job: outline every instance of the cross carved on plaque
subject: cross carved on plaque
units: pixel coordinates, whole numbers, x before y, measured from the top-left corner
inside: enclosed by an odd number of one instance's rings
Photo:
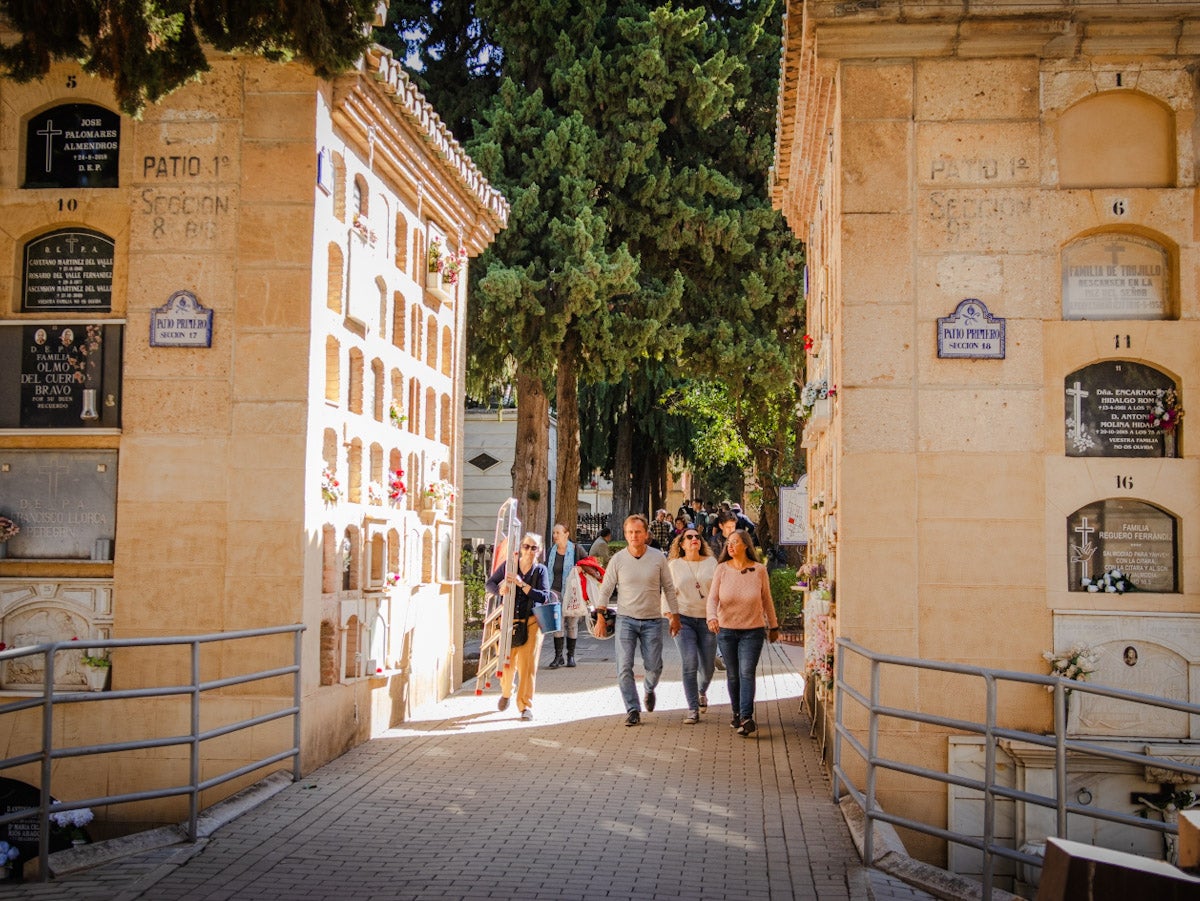
[[[1115,242],[1105,246],[1104,250],[1108,251],[1111,255],[1111,262],[1114,267],[1119,264],[1118,255],[1124,253],[1127,248],[1123,245]]]
[[[47,120],[45,127],[35,133],[46,138],[45,172],[48,173],[52,170],[53,137],[63,135],[63,131],[55,129],[52,120]]]
[[[1088,517],[1081,517],[1080,524],[1072,530],[1082,537],[1079,545],[1071,545],[1072,555],[1071,562],[1080,564],[1080,581],[1090,579],[1090,561],[1097,547],[1091,543],[1089,537],[1096,529],[1088,525]]]
[[[56,464],[46,464],[38,467],[39,471],[45,475],[47,479],[47,487],[48,493],[51,498],[57,498],[59,490],[59,477],[70,472],[70,468],[64,461]]]
[[[1075,427],[1076,434],[1083,434],[1082,409],[1081,400],[1089,395],[1089,392],[1083,390],[1080,381],[1075,381],[1073,388],[1066,389],[1066,394],[1073,398],[1073,420]]]

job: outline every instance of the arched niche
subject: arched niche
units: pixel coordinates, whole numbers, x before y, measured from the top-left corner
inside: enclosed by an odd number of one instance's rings
[[[54,106],[31,116],[26,122],[25,168],[24,188],[115,188],[119,186],[119,154],[121,117],[119,113],[94,104],[84,103],[67,103]],[[150,157],[154,165],[166,168],[179,163],[170,162],[164,157]],[[200,165],[198,157],[184,157],[184,175],[195,177],[188,169],[193,159]],[[151,169],[155,177],[163,177],[169,173]]]
[[[1071,457],[1176,457],[1180,427],[1172,417],[1162,415],[1169,407],[1178,408],[1178,386],[1170,376],[1147,364],[1129,360],[1114,359],[1093,363],[1067,375],[1064,381],[1065,455]]]
[[[1130,498],[1108,498],[1090,503],[1078,509],[1067,518],[1068,570],[1068,589],[1073,592],[1104,593],[1107,599],[1132,591],[1170,593],[1178,592],[1178,520],[1173,514],[1153,504]],[[1121,580],[1111,579],[1112,586],[1103,585],[1105,575],[1119,571]]]
[[[1120,231],[1108,231],[1082,236],[1065,245],[1061,253],[1062,291],[1062,319],[1067,320],[1162,320],[1174,318],[1172,254],[1166,245],[1147,236]]]
[[[1066,188],[1121,187],[1171,187],[1176,180],[1175,118],[1171,108],[1148,95],[1133,91],[1124,90],[1098,94],[1087,98],[1067,109],[1060,117],[1057,126],[1059,185]]]

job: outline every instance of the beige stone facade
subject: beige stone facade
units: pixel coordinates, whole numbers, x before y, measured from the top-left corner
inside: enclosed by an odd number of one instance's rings
[[[24,188],[25,158],[42,150],[25,132],[31,117],[70,103],[116,110],[108,84],[60,64],[41,82],[0,86],[0,304],[0,327],[102,323],[122,327],[116,376],[103,389],[119,396],[120,422],[37,429],[13,420],[0,433],[0,453],[115,451],[118,471],[111,555],[48,557],[28,521],[0,564],[0,633],[9,645],[73,637],[134,638],[208,633],[303,623],[302,765],[311,769],[405,717],[411,706],[448,694],[461,679],[462,613],[457,509],[424,495],[434,482],[461,485],[466,269],[456,284],[427,269],[433,240],[449,255],[477,256],[507,222],[508,204],[485,180],[386,50],[368,52],[358,72],[327,82],[298,66],[214,53],[211,71],[135,119],[121,116],[116,187]],[[113,239],[111,310],[48,313],[28,308],[22,252],[41,235],[70,226],[96,231]],[[186,729],[188,701],[101,703],[64,711],[64,735],[113,740]],[[54,785],[61,798],[139,790],[178,777],[178,751],[65,769]],[[211,346],[152,346],[154,312],[183,290],[212,312]],[[184,658],[124,648],[113,653],[112,690],[188,680]],[[287,723],[207,746],[202,768],[232,767],[291,735]],[[262,640],[222,650],[204,660],[205,679],[245,668],[246,659],[286,666],[291,649]],[[207,709],[216,722],[270,707],[290,686],[270,682],[270,690],[229,691]],[[182,801],[113,808],[116,820],[178,821]],[[9,754],[25,749],[34,721],[0,715],[0,735]],[[0,703],[35,688],[11,669],[1,676]],[[21,521],[22,514],[8,483],[0,484],[0,514]],[[261,772],[205,793],[204,805],[258,777]],[[406,495],[391,499],[389,480],[401,469]],[[80,677],[73,664],[55,680],[76,689]],[[325,469],[339,484],[332,496],[323,492]],[[10,380],[24,363],[0,362]],[[40,603],[54,616],[29,617]]]
[[[834,583],[833,632],[877,652],[1039,673],[1074,612],[1156,614],[1184,623],[1200,609],[1200,549],[1195,536],[1200,465],[1187,439],[1188,419],[1162,453],[1138,456],[1072,448],[1071,376],[1095,366],[1141,364],[1172,383],[1186,409],[1200,380],[1195,63],[1200,59],[1200,10],[1193,4],[992,2],[847,4],[793,0],[788,4],[773,199],[808,249],[809,379],[835,386],[834,396],[817,404],[806,426],[814,554],[824,555]],[[1152,506],[1174,525],[1176,551],[1157,574],[1173,568],[1174,589],[1118,594],[1081,591],[1082,571],[1071,530],[1089,504]],[[983,718],[982,690],[932,673],[889,671],[884,702],[975,720]],[[1006,325],[1003,356],[939,356],[939,323],[973,298]],[[894,775],[881,782],[884,807],[945,827],[948,807],[944,790]],[[949,767],[946,730],[884,721],[888,757]],[[1000,697],[1000,719],[1019,728],[1051,729],[1049,696],[1032,688]],[[1092,269],[1071,264],[1072,254],[1103,244],[1125,254],[1146,246],[1166,260],[1164,268]],[[1157,639],[1191,674],[1195,702],[1200,648]],[[1089,640],[1116,657],[1132,637],[1096,626]],[[911,850],[944,863],[945,847],[908,834]],[[860,730],[865,719],[849,704],[846,722]],[[1087,301],[1090,292],[1121,294],[1121,301]],[[1139,308],[1135,293],[1155,294],[1153,309]],[[852,665],[848,678],[865,687],[865,669]]]

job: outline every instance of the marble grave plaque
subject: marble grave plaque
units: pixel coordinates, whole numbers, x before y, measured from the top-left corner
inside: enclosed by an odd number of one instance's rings
[[[121,353],[124,325],[94,322],[25,322],[0,324],[0,429],[65,429],[119,428],[121,399]]]
[[[37,237],[24,245],[22,307],[24,312],[110,312],[112,307],[113,265],[115,242],[100,232],[84,229],[60,229]]]
[[[53,107],[31,117],[26,126],[26,162],[24,188],[103,188],[118,187],[118,172],[121,118],[119,114],[98,105],[82,103],[68,103]]]
[[[1074,512],[1067,521],[1068,559],[1068,586],[1070,591],[1090,591],[1083,579],[1095,580],[1106,572],[1116,568],[1131,582],[1135,591],[1173,593],[1177,591],[1178,552],[1176,519],[1170,514],[1152,504],[1125,498],[1111,498],[1092,503]]]
[[[18,523],[20,531],[6,543],[9,558],[44,559],[97,559],[97,548],[110,555],[115,532],[117,477],[117,450],[26,450],[0,450],[0,513]]]
[[[1168,318],[1170,295],[1170,274],[1168,254],[1162,246],[1149,239],[1134,235],[1109,233],[1084,237],[1065,247],[1062,256],[1062,315],[1064,320],[1148,320]]]
[[[1161,457],[1167,454],[1168,443],[1162,431],[1151,424],[1151,413],[1161,393],[1177,387],[1171,378],[1153,367],[1130,361],[1110,360],[1089,365],[1066,376],[1064,389],[1065,411],[1065,451],[1067,456],[1120,457]]]

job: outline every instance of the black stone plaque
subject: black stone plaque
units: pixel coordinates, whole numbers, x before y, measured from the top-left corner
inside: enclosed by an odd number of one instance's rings
[[[115,537],[117,454],[116,450],[86,451],[24,450],[0,450],[0,514],[15,521],[21,530],[6,543],[9,558],[58,559],[94,559],[98,539],[111,543]]]
[[[27,783],[8,778],[0,778],[0,815],[28,812],[30,816],[0,826],[0,838],[17,847],[21,855],[11,863],[17,873],[21,874],[25,863],[38,857],[40,835],[38,811],[41,801],[40,789]],[[49,845],[51,853],[71,847],[70,835],[63,830],[56,829],[51,823]]]
[[[1117,569],[1132,586],[1132,590],[1171,593],[1177,592],[1177,523],[1173,515],[1151,504],[1130,499],[1118,498],[1098,501],[1079,509],[1068,518],[1067,529],[1068,548],[1068,582],[1070,591],[1097,590],[1096,585],[1103,575]]]
[[[26,164],[24,188],[101,188],[118,187],[118,171],[121,116],[117,113],[93,104],[72,103],[56,106],[31,117],[27,124],[26,145]]]
[[[76,429],[85,428],[119,428],[120,421],[122,325],[96,322],[43,323],[28,321],[18,324],[0,324],[0,428]]]
[[[35,238],[25,245],[23,272],[23,310],[27,312],[52,311],[68,311],[109,312],[112,307],[114,240],[101,233],[85,229],[60,229]]]
[[[1152,423],[1154,406],[1168,391],[1177,389],[1175,383],[1169,376],[1150,366],[1130,361],[1112,360],[1092,364],[1068,375],[1064,384],[1065,412],[1065,452],[1067,456],[1118,457],[1161,457],[1167,454],[1168,436]]]

